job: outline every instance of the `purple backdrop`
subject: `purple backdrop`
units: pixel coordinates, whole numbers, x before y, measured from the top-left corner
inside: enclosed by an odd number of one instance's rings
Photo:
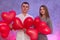
[[[39,15],[39,9],[40,5],[44,4],[45,5],[47,6],[49,11],[50,17],[52,21],[53,29],[53,34],[47,35],[49,40],[60,40],[59,37],[60,39],[60,33],[59,35],[60,31],[60,0],[0,0],[0,16],[1,16],[1,12],[6,11],[12,10],[12,9],[16,11],[17,14],[21,13],[21,6],[20,8],[21,3],[25,1],[29,2],[30,6],[29,14],[30,14],[35,17]],[[1,17],[0,18],[1,21]],[[11,33],[12,33],[12,32],[11,31]]]

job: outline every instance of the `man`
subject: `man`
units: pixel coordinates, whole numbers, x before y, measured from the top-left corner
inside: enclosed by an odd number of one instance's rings
[[[32,16],[28,14],[29,7],[29,3],[27,2],[23,2],[21,6],[22,13],[16,16],[21,19],[22,23],[23,23],[26,18],[29,17],[34,18]],[[30,40],[30,37],[23,31],[25,30],[18,30],[16,38],[16,40]]]

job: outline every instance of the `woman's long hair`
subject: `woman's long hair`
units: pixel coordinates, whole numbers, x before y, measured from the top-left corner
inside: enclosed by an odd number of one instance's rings
[[[39,11],[40,17],[42,17],[42,15],[40,11],[41,9],[41,7],[43,7],[45,11],[45,14],[46,18],[50,18],[48,10],[46,6],[45,5],[41,5]]]

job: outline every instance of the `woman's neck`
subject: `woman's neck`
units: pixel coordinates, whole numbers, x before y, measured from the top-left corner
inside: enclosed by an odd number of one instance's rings
[[[46,18],[46,16],[44,15],[42,15],[42,18]]]

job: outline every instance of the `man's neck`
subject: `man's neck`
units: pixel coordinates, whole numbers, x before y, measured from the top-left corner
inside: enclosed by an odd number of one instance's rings
[[[25,16],[26,16],[27,13],[21,13]]]

